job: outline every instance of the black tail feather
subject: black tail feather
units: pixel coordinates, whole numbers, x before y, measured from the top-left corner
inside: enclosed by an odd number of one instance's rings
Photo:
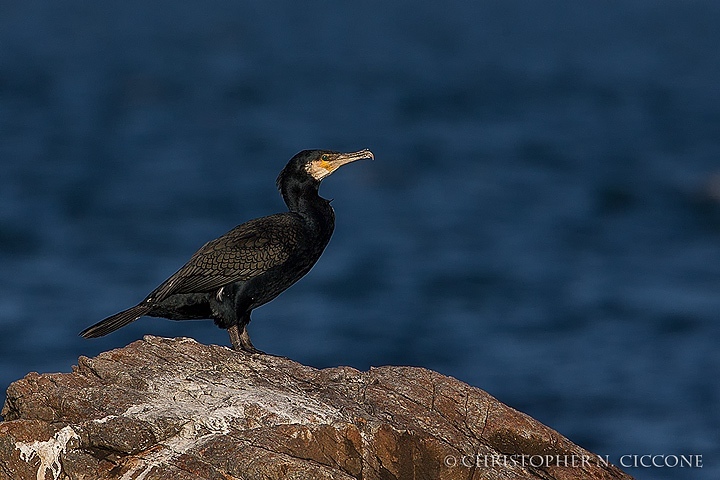
[[[108,334],[134,321],[147,314],[150,310],[150,305],[144,303],[135,306],[111,316],[83,330],[79,335],[85,338],[97,338]]]

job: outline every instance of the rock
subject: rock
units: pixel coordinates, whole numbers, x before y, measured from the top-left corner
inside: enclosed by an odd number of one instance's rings
[[[0,479],[136,479],[348,479],[629,479],[628,475],[531,418],[503,404],[481,390],[424,368],[382,367],[363,372],[347,367],[318,370],[277,356],[244,354],[221,346],[204,346],[190,339],[168,339],[149,336],[126,347],[104,353],[95,358],[81,357],[71,374],[31,374],[9,386],[0,429]]]

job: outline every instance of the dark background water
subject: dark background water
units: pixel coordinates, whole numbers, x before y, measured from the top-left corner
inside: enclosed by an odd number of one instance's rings
[[[76,336],[82,328],[135,303],[182,264],[202,243],[253,217],[284,210],[273,180],[288,159],[301,148],[373,149],[377,161],[348,165],[324,183],[320,193],[333,200],[338,218],[335,236],[321,261],[305,279],[256,313],[249,330],[258,348],[316,366],[421,365],[476,385],[613,461],[626,454],[703,454],[703,469],[629,469],[637,478],[717,478],[720,460],[719,312],[720,308],[720,3],[712,1],[636,1],[564,1],[402,2],[140,2],[0,1],[0,389],[31,371],[68,371],[78,357],[125,345],[145,334],[194,337],[202,342],[228,344],[227,334],[208,323],[144,319],[106,338],[89,342]]]

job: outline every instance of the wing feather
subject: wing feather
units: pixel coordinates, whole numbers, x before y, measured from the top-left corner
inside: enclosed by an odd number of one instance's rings
[[[155,301],[160,301],[173,294],[214,291],[225,285],[242,280],[248,280],[284,263],[298,248],[299,241],[303,234],[303,226],[299,216],[291,213],[282,213],[252,220],[236,227],[224,235],[207,243],[194,254],[188,262],[149,295]]]

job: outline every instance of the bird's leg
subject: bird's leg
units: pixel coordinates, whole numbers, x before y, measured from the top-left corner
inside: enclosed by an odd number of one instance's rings
[[[240,333],[238,324],[232,324],[227,330],[229,334],[231,343],[234,350],[241,350],[242,348],[240,342]]]
[[[254,347],[247,332],[246,325],[241,326],[234,324],[228,328],[228,331],[233,349],[237,351],[244,351],[250,353],[264,353]]]

